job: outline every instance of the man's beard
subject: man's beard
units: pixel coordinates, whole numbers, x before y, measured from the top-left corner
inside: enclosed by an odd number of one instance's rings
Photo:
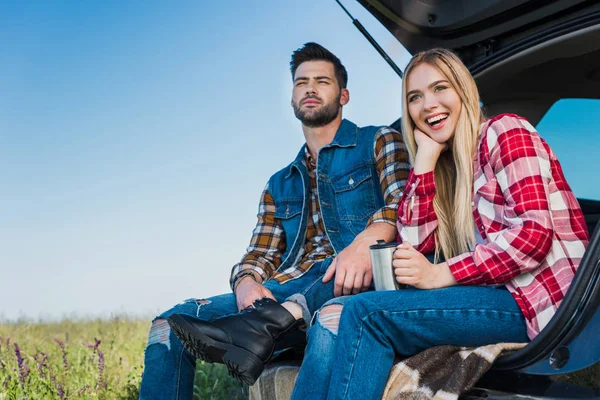
[[[323,104],[322,107],[316,110],[310,109],[306,111],[301,109],[300,104],[292,103],[295,115],[302,123],[305,127],[314,128],[321,127],[326,125],[333,121],[337,116],[341,107],[339,103],[341,96],[341,92],[333,101],[327,104]],[[322,100],[315,96],[309,96],[302,99],[299,103],[300,103],[308,98],[313,98],[318,100]]]

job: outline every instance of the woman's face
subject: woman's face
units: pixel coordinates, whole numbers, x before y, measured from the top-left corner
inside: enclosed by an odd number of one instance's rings
[[[438,69],[427,63],[422,63],[414,68],[407,78],[407,101],[409,114],[418,129],[439,143],[446,143],[454,134],[462,106],[459,95],[446,78]]]

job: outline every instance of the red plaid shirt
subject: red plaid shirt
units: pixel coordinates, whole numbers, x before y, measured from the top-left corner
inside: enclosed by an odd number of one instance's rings
[[[556,156],[530,123],[516,115],[503,114],[489,120],[482,126],[477,153],[474,162],[474,191],[472,207],[475,224],[486,244],[476,244],[474,250],[446,260],[452,273],[460,285],[505,285],[517,302],[526,320],[529,338],[533,339],[547,324],[555,313],[568,289],[589,241],[589,236],[582,211],[564,176]],[[411,171],[398,210],[398,222],[399,240],[409,242],[418,250],[424,253],[435,251],[434,233],[437,227],[437,219],[433,206],[435,190],[434,172],[416,175]]]

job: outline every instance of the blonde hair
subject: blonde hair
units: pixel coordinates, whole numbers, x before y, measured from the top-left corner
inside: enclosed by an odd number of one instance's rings
[[[415,125],[408,112],[407,91],[407,83],[409,75],[419,64],[426,63],[437,69],[443,74],[460,97],[462,105],[454,134],[448,143],[450,149],[442,153],[436,164],[434,172],[436,188],[433,204],[438,220],[438,227],[435,234],[436,252],[436,262],[442,252],[445,260],[471,250],[475,242],[474,221],[471,207],[474,171],[473,164],[478,141],[480,124],[485,120],[480,105],[480,100],[476,83],[468,70],[459,58],[449,50],[437,48],[416,54],[407,65],[402,85],[403,100],[402,123],[403,136],[413,165],[417,149],[414,133]]]

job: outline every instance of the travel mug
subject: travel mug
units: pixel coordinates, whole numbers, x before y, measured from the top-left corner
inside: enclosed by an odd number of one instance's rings
[[[370,246],[370,255],[372,263],[373,278],[376,291],[386,290],[394,290],[404,288],[405,286],[397,282],[392,266],[393,254],[399,243],[395,242],[386,243],[384,240],[378,240],[377,244]]]

